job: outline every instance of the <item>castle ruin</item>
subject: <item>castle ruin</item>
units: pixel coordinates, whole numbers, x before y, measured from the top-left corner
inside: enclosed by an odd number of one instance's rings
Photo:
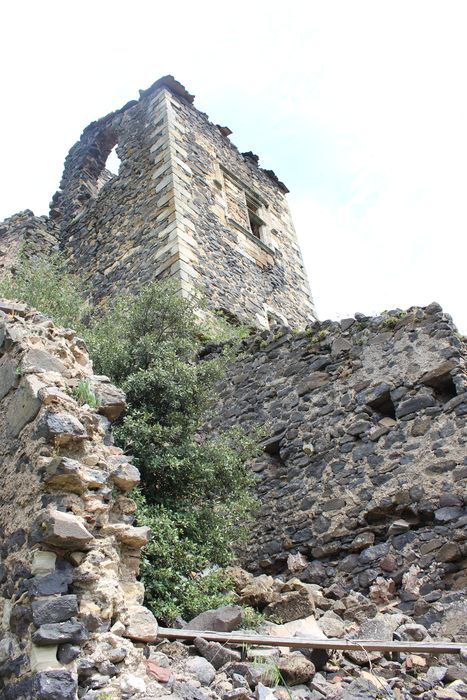
[[[255,327],[219,388],[215,417],[205,429],[215,430],[219,424],[268,425],[264,455],[254,464],[261,507],[250,543],[238,556],[254,574],[298,575],[306,583],[326,587],[337,598],[350,590],[366,592],[380,580],[390,581],[403,609],[434,634],[466,640],[466,432],[467,394],[465,343],[439,305],[318,323],[285,195],[287,190],[272,171],[262,170],[254,153],[239,153],[229,140],[229,128],[215,125],[193,106],[193,96],[168,75],[125,106],[88,126],[67,156],[60,188],[53,198],[49,217],[22,211],[0,224],[0,275],[15,269],[20,249],[30,256],[61,251],[69,266],[84,278],[97,304],[119,290],[137,291],[154,279],[173,279],[183,295],[200,289],[210,308]],[[104,378],[93,375],[85,347],[73,331],[56,328],[48,319],[20,304],[0,306],[1,555],[0,601],[3,618],[0,639],[0,688],[4,698],[73,699],[84,694],[91,673],[121,679],[122,697],[147,697],[151,687],[137,643],[154,641],[158,625],[143,605],[143,587],[136,581],[140,550],[150,533],[133,525],[135,505],[125,494],[139,481],[137,471],[109,439],[110,422],[124,409],[124,396]],[[101,399],[99,410],[80,406],[65,391],[67,384],[87,377]],[[106,170],[107,158],[115,146],[121,162],[117,176]],[[137,674],[147,679],[138,690]]]

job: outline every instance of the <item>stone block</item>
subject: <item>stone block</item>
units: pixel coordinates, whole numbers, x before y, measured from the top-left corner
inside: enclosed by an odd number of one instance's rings
[[[187,629],[216,631],[223,632],[229,632],[239,628],[242,623],[242,607],[235,605],[228,605],[206,611],[195,617],[184,626]]]
[[[217,642],[209,642],[200,637],[201,638],[196,638],[194,644],[199,653],[213,665],[216,670],[218,670],[227,663],[234,662],[239,662],[241,659],[241,654],[237,651],[225,647]]]
[[[57,659],[57,652],[58,648],[56,645],[46,646],[38,646],[32,643],[30,653],[30,658],[31,670],[33,673],[46,670],[46,669],[61,668],[61,664]]]
[[[150,528],[146,526],[136,527],[120,523],[113,524],[109,524],[103,528],[103,531],[106,536],[113,535],[122,544],[129,547],[140,548],[147,544],[150,539],[151,533]]]
[[[37,416],[41,406],[41,401],[39,397],[39,391],[45,385],[34,376],[30,376],[22,379],[18,388],[8,406],[6,414],[6,422],[7,434],[12,437],[17,437],[23,428]]]
[[[54,552],[35,550],[33,554],[33,559],[31,567],[31,572],[35,575],[44,575],[53,572],[55,569],[55,563],[57,556]]]
[[[48,413],[45,419],[45,423],[48,439],[56,444],[65,444],[77,440],[89,439],[89,436],[81,422],[72,414],[64,412],[58,412],[56,413]]]
[[[6,396],[10,390],[18,385],[20,377],[17,372],[17,363],[6,355],[0,359],[0,400]]]
[[[308,617],[314,614],[315,608],[313,597],[304,590],[300,591],[293,591],[283,594],[281,593],[279,600],[270,603],[264,610],[266,616],[276,620],[281,624]]]
[[[68,620],[78,614],[78,605],[76,595],[65,595],[60,597],[43,600],[37,600],[32,603],[33,617],[33,622],[38,627],[43,624],[61,622]]]
[[[72,514],[54,510],[48,510],[41,513],[31,527],[29,540],[31,544],[39,542],[60,547],[64,549],[79,549],[86,546],[94,537],[84,526],[77,517]]]
[[[78,644],[86,640],[88,635],[83,624],[75,621],[66,621],[66,622],[47,624],[41,625],[32,636],[32,642],[38,646],[65,644],[66,643]]]
[[[155,617],[148,609],[140,605],[128,606],[127,615],[127,623],[124,636],[136,641],[147,642],[151,643],[157,639],[158,629],[158,625]]]
[[[433,397],[426,395],[422,395],[408,399],[400,404],[396,409],[396,417],[399,418],[408,415],[412,413],[416,413],[427,408],[435,405],[435,401]]]
[[[78,682],[76,674],[64,669],[62,670],[57,670],[43,671],[38,673],[35,678],[36,700],[75,700],[78,687]]]
[[[126,397],[124,392],[111,384],[106,382],[99,382],[97,383],[93,383],[93,387],[98,403],[98,409],[99,413],[106,416],[111,421],[116,420],[122,413],[126,406]]]
[[[133,465],[129,463],[122,463],[112,473],[110,477],[111,480],[121,491],[126,492],[130,490],[140,482],[140,474],[138,469]]]
[[[75,660],[79,656],[80,652],[80,648],[79,646],[67,643],[68,644],[63,644],[58,647],[58,651],[57,656],[58,660],[63,664],[68,664]],[[50,647],[45,647],[43,648],[39,647],[37,648],[46,650]]]
[[[89,468],[77,461],[66,457],[60,457],[51,461],[47,466],[45,480],[47,487],[57,489],[68,491],[80,495],[90,488],[100,488],[107,482],[107,473],[102,470],[94,469]]]
[[[28,585],[29,595],[34,597],[51,595],[65,593],[68,591],[68,587],[71,582],[71,577],[68,572],[57,571],[46,575],[36,576],[28,581]]]
[[[42,349],[38,348],[30,348],[25,354],[22,360],[21,367],[24,374],[31,373],[56,372],[57,373],[62,374],[66,371],[66,367],[61,360]]]

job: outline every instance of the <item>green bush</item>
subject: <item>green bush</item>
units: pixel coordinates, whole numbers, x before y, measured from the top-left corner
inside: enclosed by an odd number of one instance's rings
[[[24,253],[20,255],[20,264],[16,272],[0,282],[0,296],[13,300],[24,302],[47,315],[51,316],[58,325],[70,327],[81,333],[84,319],[90,310],[82,284],[77,277],[68,273],[61,257],[57,254],[46,256],[38,256],[29,260]]]
[[[229,563],[232,557],[232,544],[240,541],[246,530],[245,526],[254,501],[250,492],[252,477],[245,463],[256,451],[255,442],[238,429],[226,431],[215,437],[203,435],[199,432],[212,399],[214,384],[223,373],[229,354],[222,354],[208,361],[198,361],[198,353],[209,336],[206,327],[201,326],[194,301],[180,298],[171,285],[151,284],[139,294],[120,297],[108,314],[93,323],[89,335],[89,343],[97,369],[119,383],[127,394],[128,408],[124,417],[113,429],[117,443],[133,455],[142,477],[142,488],[138,495],[138,523],[150,525],[155,535],[143,553],[142,578],[146,587],[146,601],[158,617],[168,622],[177,615],[191,616],[206,608],[224,602],[229,598],[225,576],[215,569],[203,575],[203,570]]]

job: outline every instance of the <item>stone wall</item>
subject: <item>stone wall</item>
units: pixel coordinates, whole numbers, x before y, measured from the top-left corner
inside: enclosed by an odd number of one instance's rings
[[[0,279],[14,271],[17,266],[20,254],[29,257],[36,255],[46,255],[59,249],[59,232],[53,221],[44,216],[36,217],[31,210],[26,210],[8,218],[0,223]]]
[[[363,317],[311,325],[305,332],[295,333],[280,327],[275,334],[264,332],[245,341],[240,355],[220,389],[220,397],[211,426],[240,424],[249,429],[257,424],[269,426],[264,455],[253,467],[257,475],[260,506],[249,547],[241,555],[252,572],[280,573],[293,570],[302,580],[328,586],[335,583],[364,592],[379,576],[389,577],[402,592],[408,611],[436,613],[436,601],[442,596],[461,591],[466,585],[466,535],[467,515],[465,505],[467,468],[465,415],[467,411],[465,348],[450,319],[436,303],[424,309],[414,308],[405,313],[392,311],[375,318]]]
[[[61,245],[71,267],[85,277],[97,301],[122,288],[135,291],[154,278],[174,277],[184,293],[192,293],[194,288],[201,289],[211,308],[221,309],[253,324],[268,327],[270,316],[281,318],[292,325],[302,325],[314,315],[308,283],[285,195],[287,190],[272,172],[260,169],[253,153],[241,154],[228,140],[229,130],[215,125],[192,105],[193,97],[169,75],[141,93],[140,99],[88,126],[67,157],[60,189],[53,198],[50,217],[60,226]],[[121,161],[118,175],[112,176],[105,168],[107,156],[115,145]]]
[[[158,627],[151,613],[142,606],[144,588],[136,580],[139,562],[139,549],[149,538],[148,528],[133,526],[135,504],[125,493],[140,480],[138,472],[121,450],[113,446],[108,428],[124,407],[124,396],[104,378],[93,375],[84,343],[72,331],[55,328],[51,321],[19,304],[0,301],[0,477],[2,501],[0,512],[0,696],[5,699],[74,700],[79,687],[80,697],[95,697],[86,691],[101,688],[111,693],[107,697],[118,698],[150,687],[142,654],[131,641],[154,641]],[[78,387],[94,394],[98,405],[95,409],[72,397]]]

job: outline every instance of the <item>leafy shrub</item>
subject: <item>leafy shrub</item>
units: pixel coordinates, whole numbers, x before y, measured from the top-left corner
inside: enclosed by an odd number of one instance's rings
[[[127,394],[128,408],[124,418],[113,428],[117,443],[133,454],[142,477],[142,489],[138,495],[138,523],[150,525],[155,536],[143,553],[142,575],[146,588],[146,600],[157,616],[169,621],[178,614],[189,616],[226,600],[227,581],[220,571],[201,574],[204,569],[229,563],[232,557],[232,542],[238,542],[245,532],[245,522],[254,502],[250,492],[252,477],[245,465],[256,449],[254,441],[238,429],[226,431],[215,437],[202,435],[199,431],[212,399],[214,383],[220,378],[230,355],[222,354],[208,361],[197,361],[203,343],[209,338],[205,327],[200,327],[195,302],[179,297],[171,285],[151,284],[139,294],[120,297],[109,313],[92,326],[89,342],[98,369],[120,384]]]
[[[38,310],[52,317],[57,324],[66,327],[72,327],[80,333],[83,327],[83,321],[90,309],[82,285],[77,277],[68,273],[60,255],[40,256],[29,260],[24,253],[20,257],[20,264],[16,272],[0,282],[0,296],[24,302]]]

